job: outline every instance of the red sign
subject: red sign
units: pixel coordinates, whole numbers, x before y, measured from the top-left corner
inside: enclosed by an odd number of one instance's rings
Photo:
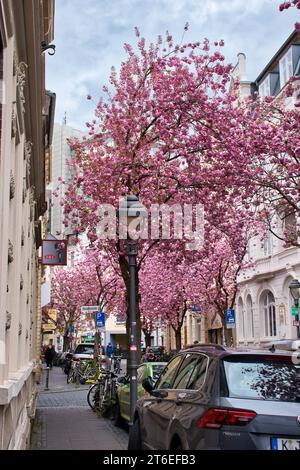
[[[137,346],[135,345],[131,345],[130,347],[130,351],[137,351]]]
[[[67,265],[67,252],[68,240],[63,240],[52,239],[48,240],[42,240],[42,264],[45,265],[55,266],[58,265]]]

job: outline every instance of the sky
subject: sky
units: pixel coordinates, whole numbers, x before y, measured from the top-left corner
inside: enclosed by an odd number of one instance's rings
[[[173,35],[175,42],[181,40],[185,23],[189,22],[189,29],[185,36],[184,42],[202,41],[205,37],[212,41],[225,40],[225,46],[222,51],[227,61],[235,65],[237,61],[237,53],[244,52],[247,58],[247,79],[255,80],[264,67],[291,33],[295,22],[299,21],[300,11],[293,8],[281,13],[278,9],[281,0],[56,0],[55,25],[55,37],[53,42],[56,46],[56,55],[47,57],[46,87],[57,94],[56,113],[56,122],[62,123],[65,112],[68,125],[85,130],[85,123],[93,118],[95,105],[102,92],[102,86],[108,84],[111,66],[115,66],[117,70],[126,56],[123,46],[124,42],[134,44],[136,40],[134,29],[136,25],[147,42],[154,41],[159,34],[164,35],[167,30]],[[86,100],[88,94],[92,95],[93,101]]]

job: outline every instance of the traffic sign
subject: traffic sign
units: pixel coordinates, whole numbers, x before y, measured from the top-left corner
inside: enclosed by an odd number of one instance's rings
[[[98,312],[99,310],[99,306],[95,305],[97,306],[82,306],[81,308],[81,312],[84,313],[89,313]]]
[[[293,320],[293,326],[299,327],[300,325],[300,321],[298,320]]]
[[[231,328],[235,328],[235,310],[233,309],[227,309],[226,312],[226,327],[230,329]]]
[[[105,327],[105,312],[97,312],[96,314],[96,318],[95,320],[96,324],[96,328],[101,328]]]
[[[292,316],[296,316],[299,315],[299,308],[295,307],[292,307],[291,310]]]

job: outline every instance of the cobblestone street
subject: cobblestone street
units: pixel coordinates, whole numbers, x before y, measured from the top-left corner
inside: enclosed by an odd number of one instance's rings
[[[44,370],[39,390],[36,417],[32,433],[31,448],[35,450],[119,450],[127,448],[128,435],[126,430],[115,427],[110,419],[98,417],[88,406],[86,398],[88,387],[83,385],[78,386],[66,384],[66,375],[57,367],[50,371],[49,384],[49,391],[44,391],[46,374]]]

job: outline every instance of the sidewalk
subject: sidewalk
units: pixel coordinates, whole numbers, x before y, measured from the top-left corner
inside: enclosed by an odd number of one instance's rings
[[[99,417],[89,408],[86,398],[88,386],[82,385],[66,384],[66,375],[62,372],[60,368],[55,367],[50,371],[49,382],[49,391],[44,391],[46,375],[44,370],[41,383],[38,388],[39,392],[35,422],[33,427],[32,436],[31,449],[36,450],[123,450],[127,449],[128,436],[126,430],[115,427],[109,419]]]

